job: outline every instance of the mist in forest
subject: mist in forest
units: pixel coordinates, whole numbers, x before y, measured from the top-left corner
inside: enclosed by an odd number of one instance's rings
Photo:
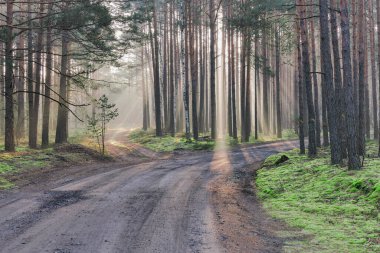
[[[4,136],[4,150],[14,151],[17,143],[25,142],[31,148],[46,147],[52,144],[67,143],[72,133],[91,131],[96,134],[100,126],[154,131],[157,138],[166,135],[183,137],[189,141],[205,138],[212,140],[229,138],[238,142],[249,142],[269,137],[280,139],[291,136],[299,136],[301,152],[313,157],[317,155],[319,147],[331,145],[332,164],[340,164],[347,157],[351,168],[360,168],[359,157],[364,157],[366,140],[379,137],[378,96],[378,33],[379,7],[374,2],[322,0],[296,0],[269,1],[259,0],[231,1],[202,0],[186,1],[53,1],[35,1],[21,2],[8,0],[0,4],[1,89],[3,94],[0,99],[2,124],[0,129]]]

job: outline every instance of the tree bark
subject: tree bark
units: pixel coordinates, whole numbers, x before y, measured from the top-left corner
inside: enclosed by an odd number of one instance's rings
[[[348,165],[349,169],[360,169],[360,160],[357,151],[356,140],[357,142],[357,136],[356,132],[357,128],[356,111],[354,86],[352,82],[351,54],[350,33],[350,24],[348,10],[348,5],[346,0],[340,0],[341,18],[342,42],[343,71],[343,76],[345,96],[345,111],[347,139],[348,161]]]
[[[276,61],[276,116],[277,134],[277,138],[282,138],[282,127],[281,114],[282,116],[281,109],[281,104],[280,83],[280,72],[281,74],[280,65],[281,56],[280,53],[280,31],[279,27],[276,27],[275,39]]]
[[[360,155],[365,156],[365,135],[366,131],[365,112],[365,64],[364,31],[364,0],[359,0],[358,31],[359,29],[359,57],[358,61],[359,73],[358,77],[359,81],[359,117],[358,122],[359,120],[358,145],[358,151]]]
[[[69,47],[70,42],[69,35],[67,30],[63,30],[62,33],[61,65],[60,78],[59,94],[60,96],[59,100],[60,104],[66,104],[67,98],[67,91],[68,78],[69,69],[68,71],[69,59],[69,51],[70,45]],[[67,108],[62,105],[58,107],[57,124],[56,130],[55,143],[58,144],[66,143],[68,140],[68,123],[67,125],[68,119]]]
[[[5,143],[5,151],[10,152],[15,152],[14,119],[14,112],[13,91],[14,87],[13,78],[13,48],[12,50],[13,42],[13,17],[14,13],[13,10],[14,4],[14,0],[7,0],[6,3],[7,13],[6,22],[7,26],[6,30],[5,53]]]
[[[320,8],[320,20],[321,42],[321,47],[322,49],[321,56],[323,59],[324,84],[327,97],[327,113],[329,125],[330,134],[331,154],[331,160],[332,164],[341,164],[342,160],[338,132],[338,125],[337,123],[338,117],[334,102],[335,98],[333,82],[332,67],[331,57],[330,36],[330,32],[328,18],[328,5],[327,0],[319,0]]]
[[[308,152],[309,157],[314,157],[317,153],[316,143],[315,128],[315,112],[313,100],[312,85],[311,86],[310,65],[309,50],[308,35],[308,31],[305,20],[305,0],[298,0],[298,2],[301,7],[299,7],[300,17],[301,40],[302,46],[302,58],[304,82],[305,87],[306,91],[306,96],[308,112],[308,123],[309,121],[308,131],[309,135]]]
[[[214,3],[214,0],[210,0],[209,2],[210,30],[210,66],[210,102],[211,100],[210,108],[211,112],[210,110],[211,132],[211,138],[215,140],[217,136],[216,121],[216,54],[215,50],[216,38],[215,40],[216,32],[216,22],[217,16]]]
[[[50,118],[50,91],[52,84],[52,77],[53,61],[53,57],[52,52],[53,54],[52,36],[52,32],[51,25],[49,22],[46,34],[46,66],[45,73],[46,71],[45,88],[45,96],[43,108],[43,112],[42,135],[42,147],[47,147],[49,144],[49,138],[50,124],[49,126]],[[53,5],[51,2],[48,7],[48,11],[49,15],[52,11]]]
[[[157,18],[156,1],[154,1],[153,6],[153,26],[154,32],[153,36],[154,44],[154,62],[155,60],[154,69],[154,88],[155,108],[156,130],[156,136],[162,136],[163,134],[162,130],[161,113],[161,101],[160,80],[159,52],[158,31]]]

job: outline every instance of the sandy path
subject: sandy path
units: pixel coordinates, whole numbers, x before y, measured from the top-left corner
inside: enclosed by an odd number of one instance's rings
[[[261,208],[255,196],[251,194],[242,195],[242,191],[248,185],[255,167],[270,154],[295,147],[297,142],[283,142],[226,151],[222,149],[218,151],[181,155],[177,155],[169,159],[160,159],[135,165],[125,165],[121,162],[117,163],[92,165],[100,169],[83,168],[94,173],[81,175],[77,178],[73,177],[68,181],[60,180],[44,184],[44,187],[23,187],[19,190],[2,194],[0,201],[0,252],[34,253],[47,252],[157,252],[167,253],[181,252],[277,252],[281,250],[282,240],[273,235],[277,228],[276,222],[268,218]]]

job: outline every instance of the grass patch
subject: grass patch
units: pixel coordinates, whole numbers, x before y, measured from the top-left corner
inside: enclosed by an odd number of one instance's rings
[[[291,226],[299,228],[307,235],[312,235],[311,239],[304,242],[300,251],[300,245],[288,244],[284,251],[291,252],[380,252],[380,162],[380,158],[367,158],[363,169],[359,171],[349,171],[345,168],[329,165],[329,150],[322,150],[316,159],[311,160],[304,156],[298,154],[299,150],[271,156],[266,160],[262,169],[258,171],[256,183],[260,197],[263,201],[265,207],[274,217],[284,220]],[[278,166],[273,165],[282,154],[287,154],[290,160]],[[376,154],[376,145],[368,142],[368,155]]]
[[[192,140],[188,142],[183,136],[179,136],[174,137],[167,135],[160,137],[156,137],[154,132],[150,131],[136,130],[129,134],[129,140],[135,143],[141,144],[145,147],[157,152],[169,152],[177,150],[213,150],[215,146],[215,141],[198,141]]]
[[[28,148],[25,146],[18,147],[15,153],[0,152],[0,190],[8,189],[14,186],[13,183],[7,180],[8,176],[28,170],[49,168],[58,166],[62,167],[77,164],[82,164],[88,161],[98,160],[103,158],[100,154],[82,145],[75,145],[67,144],[65,145],[57,146],[53,148],[41,149],[37,150]]]

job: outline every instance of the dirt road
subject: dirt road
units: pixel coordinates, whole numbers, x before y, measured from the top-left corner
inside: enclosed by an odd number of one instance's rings
[[[17,190],[0,194],[0,252],[12,253],[69,252],[160,252],[164,253],[203,252],[280,252],[284,241],[273,234],[282,226],[266,216],[251,189],[250,182],[255,169],[262,160],[269,155],[282,150],[288,150],[296,146],[296,142],[284,142],[244,148],[229,151],[222,149],[212,152],[180,154],[170,158],[161,158],[135,165],[125,165],[121,162],[117,163],[92,165],[101,169],[92,169],[93,175],[83,175],[64,180],[53,180],[42,187],[23,187]]]

